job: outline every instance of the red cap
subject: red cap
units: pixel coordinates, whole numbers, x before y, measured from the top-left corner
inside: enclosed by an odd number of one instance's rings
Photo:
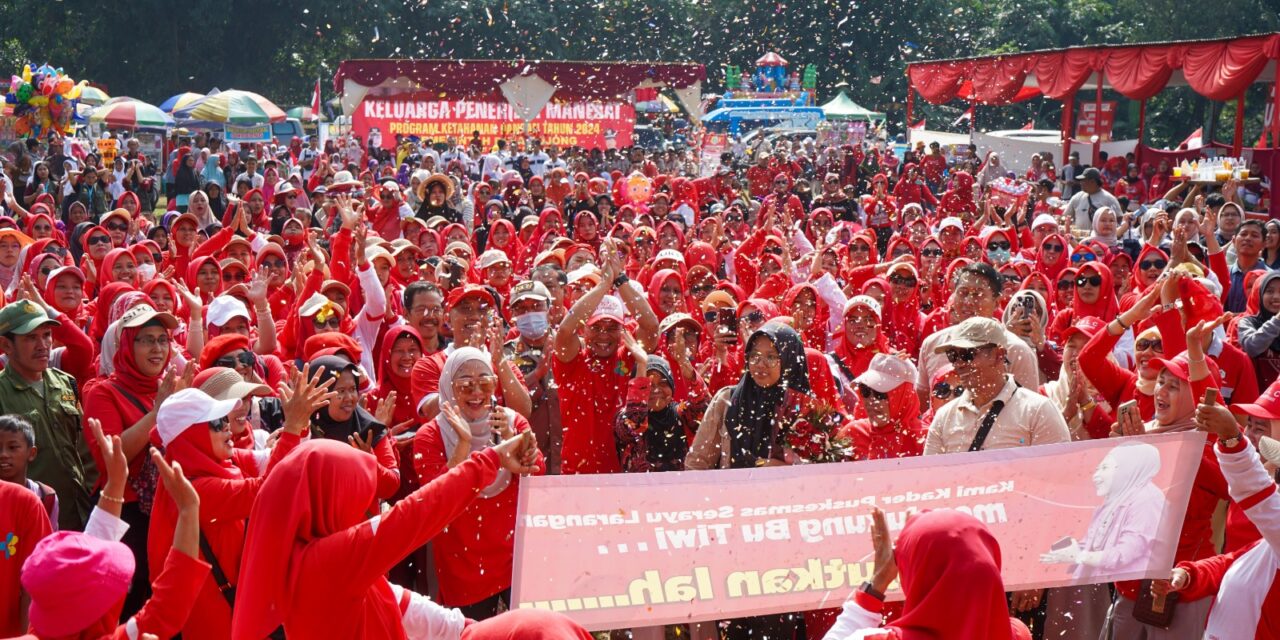
[[[1186,351],[1171,359],[1159,358],[1152,359],[1148,366],[1157,373],[1162,369],[1166,369],[1173,375],[1183,381],[1189,381],[1189,361]],[[1205,363],[1209,369],[1209,385],[1215,387],[1220,387],[1220,373],[1215,361],[1211,358],[1206,358]]]
[[[1232,404],[1229,408],[1234,413],[1247,415],[1263,419],[1274,420],[1280,420],[1280,378],[1271,384],[1253,403]]]
[[[468,284],[462,287],[453,289],[448,296],[446,303],[446,312],[450,311],[458,304],[462,301],[468,298],[476,298],[481,300],[487,304],[493,304],[493,298],[490,294],[487,289],[482,286],[473,284]]]
[[[1077,334],[1082,334],[1088,339],[1092,339],[1098,332],[1105,328],[1107,323],[1099,318],[1093,316],[1089,316],[1081,319],[1074,324],[1068,327],[1062,334],[1062,340],[1064,343]]]

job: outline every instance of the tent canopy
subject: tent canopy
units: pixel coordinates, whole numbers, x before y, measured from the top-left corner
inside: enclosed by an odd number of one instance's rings
[[[756,61],[756,66],[786,66],[788,61],[775,52],[768,52]]]
[[[696,115],[705,73],[704,65],[688,63],[534,61],[514,60],[426,60],[359,59],[342,61],[334,77],[335,89],[342,97],[343,112],[350,115],[367,95],[388,95],[428,91],[440,100],[484,99],[510,102],[515,95],[522,111],[529,110],[536,115],[548,100],[569,101],[609,101],[625,99],[636,87],[669,87],[690,113]]]
[[[1101,73],[1104,88],[1112,89],[1133,100],[1147,100],[1168,86],[1189,86],[1197,93],[1216,102],[1238,98],[1251,83],[1274,81],[1280,52],[1280,32],[1224,39],[1165,43],[1076,47],[1016,54],[912,63],[907,66],[910,87],[930,103],[941,104],[960,97],[979,104],[1003,105],[1040,95],[1056,100],[1067,99],[1077,91],[1097,88],[1097,77]]]
[[[864,121],[877,120],[883,120],[887,117],[884,113],[872,111],[857,104],[842,89],[836,97],[824,104],[820,105],[827,119],[832,120],[860,120]]]

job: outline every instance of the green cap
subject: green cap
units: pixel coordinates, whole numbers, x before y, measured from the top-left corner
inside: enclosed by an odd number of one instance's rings
[[[3,307],[0,311],[0,334],[11,334],[24,335],[40,327],[47,325],[60,325],[59,320],[48,317],[43,308],[27,300],[18,300]]]

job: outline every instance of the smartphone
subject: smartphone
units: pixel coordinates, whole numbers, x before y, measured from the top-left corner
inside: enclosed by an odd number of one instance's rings
[[[1065,536],[1054,543],[1051,547],[1051,551],[1055,551],[1060,550],[1074,546],[1076,542],[1074,538],[1070,536]]]
[[[502,441],[501,435],[497,430],[493,430],[491,436],[493,446],[494,445],[499,445]],[[495,398],[491,398],[490,403],[490,417],[491,421],[494,413],[498,411],[498,409]]]
[[[1127,417],[1131,415],[1137,417],[1138,413],[1137,400],[1131,400],[1121,404],[1118,408],[1118,413],[1121,426],[1125,423]]]
[[[735,309],[731,308],[722,308],[718,310],[717,323],[724,332],[736,334],[738,330],[738,323]]]
[[[1034,298],[1029,295],[1024,295],[1021,300],[1021,304],[1027,317],[1033,317],[1037,312],[1037,307]]]

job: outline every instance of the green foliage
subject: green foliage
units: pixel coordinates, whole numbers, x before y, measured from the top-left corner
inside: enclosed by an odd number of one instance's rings
[[[815,66],[819,95],[826,98],[844,84],[857,102],[889,113],[892,123],[904,121],[905,65],[913,61],[1093,44],[1205,38],[1280,30],[1280,0],[1218,0],[1208,12],[1174,0],[669,0],[280,0],[271,3],[257,0],[134,0],[105,7],[88,0],[10,0],[0,4],[0,74],[10,73],[25,58],[64,67],[74,77],[100,82],[114,95],[131,95],[157,103],[178,92],[232,87],[257,91],[284,105],[306,103],[315,77],[324,78],[326,95],[339,62],[355,57],[696,61],[708,65],[708,90],[721,90],[725,64],[752,71],[755,58],[772,49],[790,61],[792,71]],[[1170,89],[1151,101],[1148,121],[1156,139],[1184,135],[1204,120],[1206,111],[1188,91]],[[1020,126],[1032,118],[1042,127],[1056,127],[1061,109],[1055,102],[1035,100],[1015,107],[979,110],[979,127]],[[965,106],[935,106],[918,103],[917,117],[949,123]],[[1259,121],[1263,102],[1250,95],[1246,116]],[[1119,127],[1137,126],[1125,116]]]

